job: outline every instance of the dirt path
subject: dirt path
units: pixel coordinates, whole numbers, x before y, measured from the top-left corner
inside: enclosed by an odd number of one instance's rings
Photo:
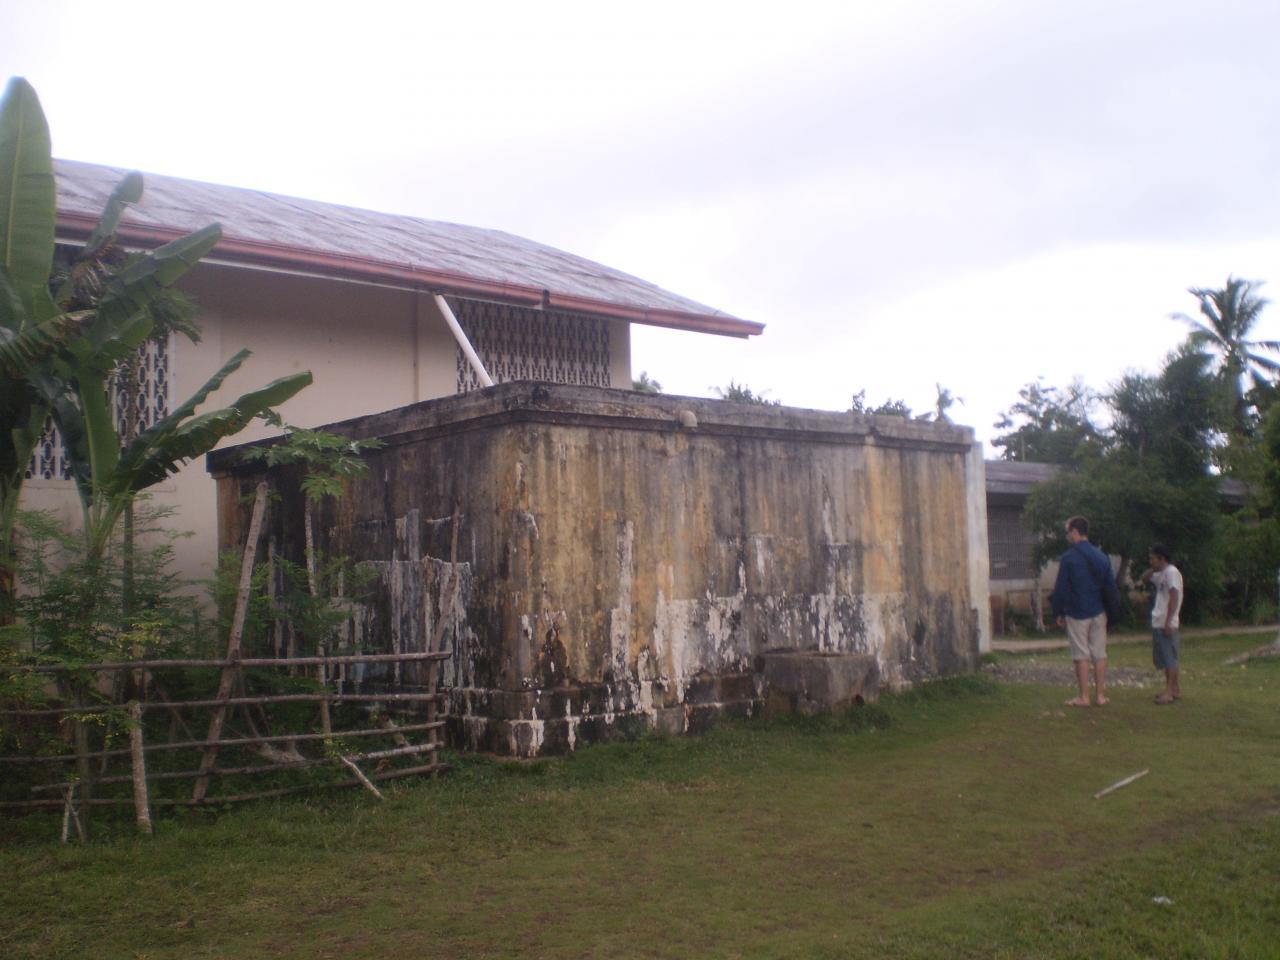
[[[1032,653],[1066,649],[1070,646],[1061,633],[1032,639],[992,639],[991,650],[999,652]],[[1279,628],[1274,625],[1188,628],[1181,631],[1181,636],[1185,638],[1254,634],[1276,634]],[[1150,643],[1150,633],[1134,632],[1113,635],[1108,638],[1108,643]]]
[[[1075,688],[1074,668],[1070,664],[1044,663],[1033,657],[984,665],[983,671],[1000,682],[1032,684],[1047,684]],[[1152,671],[1129,667],[1115,667],[1107,671],[1106,681],[1108,686],[1139,688],[1152,686],[1158,679]]]

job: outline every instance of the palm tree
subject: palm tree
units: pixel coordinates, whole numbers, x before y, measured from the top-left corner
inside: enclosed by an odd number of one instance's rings
[[[935,412],[933,418],[936,422],[944,422],[949,423],[953,422],[947,412],[955,404],[964,404],[964,398],[955,396],[949,389],[945,388],[939,383],[935,383],[937,394],[935,402]]]
[[[1198,346],[1209,347],[1221,356],[1220,372],[1232,392],[1234,428],[1242,435],[1249,433],[1248,410],[1245,382],[1250,377],[1255,385],[1269,385],[1280,370],[1280,361],[1257,351],[1280,352],[1280,342],[1247,339],[1269,301],[1256,294],[1261,282],[1249,281],[1229,276],[1223,289],[1190,288],[1189,292],[1198,299],[1203,320],[1178,313],[1172,316],[1192,326],[1191,341]]]

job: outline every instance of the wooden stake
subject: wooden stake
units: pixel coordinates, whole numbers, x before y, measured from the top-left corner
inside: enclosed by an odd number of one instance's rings
[[[69,825],[74,824],[77,834],[82,842],[88,839],[75,804],[75,792],[77,788],[77,783],[64,784],[64,795],[63,804],[64,812],[61,837],[63,843],[67,842],[69,835]],[[33,804],[39,804],[39,801],[34,801]]]
[[[366,787],[372,794],[380,800],[385,800],[385,797],[352,760],[345,756],[339,756],[338,759],[353,772],[362,785]]]
[[[239,660],[241,643],[251,588],[253,568],[261,533],[267,500],[268,486],[264,480],[258,484],[242,562],[241,576],[232,626],[228,640],[227,660],[234,664]],[[217,750],[216,741],[220,738],[226,710],[225,704],[214,708],[206,740],[215,742],[205,749],[200,768],[202,775],[195,783],[192,800],[198,802],[204,799],[208,786],[208,772],[216,761]],[[229,700],[238,666],[232,665],[223,669],[217,694],[219,700]]]
[[[142,727],[142,712],[136,699],[130,702],[128,710],[131,723],[130,730],[133,794],[136,819],[139,832],[145,835],[153,835],[153,828],[150,813],[147,785],[145,756]]]
[[[1099,799],[1124,787],[1149,774],[1149,768],[1144,770],[1129,776],[1094,794],[1094,800]]]

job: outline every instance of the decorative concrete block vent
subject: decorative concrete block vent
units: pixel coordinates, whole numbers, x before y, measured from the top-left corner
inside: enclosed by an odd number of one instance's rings
[[[519,381],[336,424],[331,429],[354,438],[380,437],[387,445],[368,454],[369,474],[320,510],[315,533],[319,550],[366,564],[377,574],[372,598],[354,611],[345,646],[389,652],[426,649],[442,615],[451,656],[441,672],[452,744],[522,757],[571,750],[581,743],[653,729],[670,733],[698,732],[723,714],[755,715],[772,696],[803,712],[836,707],[920,680],[973,669],[986,640],[986,526],[982,458],[969,429],[944,424]],[[237,549],[248,521],[243,497],[265,473],[278,496],[269,519],[270,550],[299,562],[304,557],[298,472],[243,465],[237,447],[211,454],[208,467],[218,478],[220,546]],[[420,675],[369,672],[346,679],[355,688],[419,684]],[[454,510],[458,516],[457,554],[450,562]]]

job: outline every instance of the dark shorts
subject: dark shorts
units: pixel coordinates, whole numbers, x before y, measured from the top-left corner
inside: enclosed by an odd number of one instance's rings
[[[1152,650],[1154,666],[1158,669],[1177,669],[1179,665],[1179,655],[1180,639],[1177,631],[1169,631],[1161,629],[1153,629],[1152,636]]]

